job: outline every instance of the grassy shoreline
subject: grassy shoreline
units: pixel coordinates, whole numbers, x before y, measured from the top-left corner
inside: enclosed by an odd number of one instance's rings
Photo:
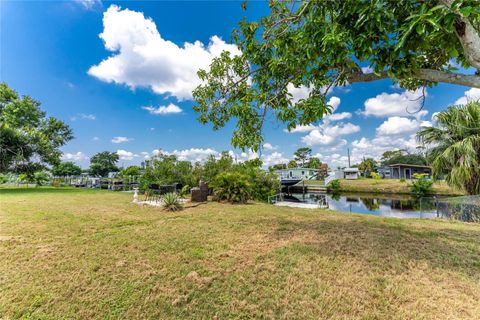
[[[370,193],[381,193],[404,194],[411,194],[411,181],[405,180],[407,181],[402,182],[398,179],[383,179],[379,180],[369,179],[347,180],[341,179],[340,182],[341,192]],[[433,194],[441,196],[452,196],[465,195],[462,191],[457,190],[450,187],[443,181],[436,181],[433,185]],[[323,185],[323,181],[317,180],[305,182],[305,185]]]
[[[233,205],[208,203],[176,213],[166,213],[157,208],[133,205],[131,194],[98,190],[30,189],[0,189],[0,283],[2,290],[0,297],[0,315],[4,318],[80,319],[129,318],[159,319],[240,318],[339,319],[475,319],[480,312],[480,225],[446,221],[412,219],[408,220],[279,207],[263,204]]]

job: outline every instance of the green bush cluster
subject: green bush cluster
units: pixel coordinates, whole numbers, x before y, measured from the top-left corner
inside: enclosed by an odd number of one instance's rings
[[[331,181],[328,185],[328,191],[332,192],[333,193],[339,193],[341,189],[340,181],[338,179]]]
[[[227,201],[233,203],[246,203],[251,197],[251,192],[252,186],[247,175],[239,172],[225,172],[219,174],[215,177],[214,181],[211,186],[213,187],[215,200],[220,201]]]
[[[178,191],[180,195],[184,196],[188,195],[191,187],[197,186],[200,180],[206,181],[213,190],[216,199],[220,201],[228,201],[234,203],[244,203],[251,199],[261,201],[267,201],[269,196],[274,195],[279,192],[280,184],[277,174],[262,170],[262,162],[258,159],[251,160],[240,163],[235,163],[233,157],[227,152],[223,152],[219,158],[211,156],[206,160],[204,164],[198,163],[192,164],[188,161],[179,161],[175,156],[169,155],[159,155],[146,166],[144,172],[140,177],[140,190],[147,190],[149,185],[154,183],[166,185],[176,183],[181,183],[182,189]]]
[[[139,186],[142,191],[147,190],[150,184],[170,185],[174,183],[179,183],[183,185],[197,185],[199,177],[194,174],[194,167],[191,162],[178,160],[174,155],[166,155],[160,154],[149,162],[139,180]]]
[[[214,191],[215,198],[220,201],[226,201],[234,203],[244,203],[251,199],[261,201],[267,201],[269,197],[279,192],[280,184],[278,177],[275,173],[268,172],[261,169],[262,162],[257,159],[255,160],[247,161],[241,164],[233,165],[228,171],[220,173],[216,176],[211,184]]]
[[[411,187],[411,191],[415,196],[420,197],[424,196],[431,193],[432,191],[433,182],[429,177],[427,174],[419,174],[415,173],[414,175],[415,179],[412,184]]]

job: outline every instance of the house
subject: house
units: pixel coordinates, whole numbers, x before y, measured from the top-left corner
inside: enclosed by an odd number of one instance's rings
[[[313,180],[317,179],[318,174],[319,170],[318,169],[304,168],[291,168],[289,169],[284,169],[276,171],[281,181],[281,185],[293,185],[303,180]]]
[[[382,178],[387,179],[391,178],[391,168],[388,166],[384,166],[386,167],[379,167],[377,170],[377,172]]]
[[[277,170],[276,172],[280,177],[282,179],[293,179],[308,180],[312,180],[316,179],[319,171],[318,169],[306,168],[289,168],[291,169],[287,169]]]
[[[432,170],[430,166],[421,165],[401,164],[391,164],[393,165],[389,165],[390,171],[390,173],[389,178],[396,179],[412,179],[414,178],[414,174],[426,174],[430,175],[432,174]]]

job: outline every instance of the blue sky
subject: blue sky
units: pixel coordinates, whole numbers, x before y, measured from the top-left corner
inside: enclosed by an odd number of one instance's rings
[[[232,124],[217,132],[197,122],[197,116],[192,109],[191,90],[198,82],[194,73],[197,68],[206,66],[213,57],[224,49],[234,52],[237,48],[230,44],[230,33],[240,19],[246,15],[250,19],[256,19],[269,12],[265,2],[252,2],[246,13],[241,10],[240,2],[228,1],[200,2],[126,1],[114,2],[94,0],[77,1],[0,1],[1,40],[0,47],[0,78],[21,94],[27,94],[42,102],[42,108],[49,114],[66,121],[74,130],[75,138],[63,148],[65,160],[72,160],[87,168],[90,156],[102,150],[119,151],[121,165],[137,164],[161,150],[189,160],[198,160],[225,150],[231,150],[239,160],[257,156],[232,149],[230,143]],[[414,135],[421,125],[432,125],[432,115],[461,99],[480,97],[480,90],[444,84],[428,89],[424,111],[412,115],[406,110],[413,111],[420,107],[419,92],[407,92],[393,85],[389,79],[370,83],[359,83],[333,90],[328,97],[335,108],[334,115],[319,123],[298,128],[292,132],[285,132],[283,124],[270,121],[265,130],[265,145],[261,156],[267,165],[289,160],[294,150],[303,146],[310,146],[316,155],[333,166],[346,165],[347,147],[351,152],[354,162],[365,156],[379,157],[383,151],[395,148],[406,148],[414,151],[416,146]],[[308,88],[291,88],[296,99],[308,94]]]

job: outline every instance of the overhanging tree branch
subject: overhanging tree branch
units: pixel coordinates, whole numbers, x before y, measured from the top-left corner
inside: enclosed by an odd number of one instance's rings
[[[413,74],[412,78],[419,80],[431,81],[432,82],[447,83],[466,86],[480,88],[480,76],[474,75],[461,74],[438,70],[428,69],[421,69]],[[378,74],[370,73],[366,74],[360,73],[352,73],[347,76],[347,80],[352,83],[357,82],[369,82],[384,79],[390,78],[386,71],[384,71]]]

